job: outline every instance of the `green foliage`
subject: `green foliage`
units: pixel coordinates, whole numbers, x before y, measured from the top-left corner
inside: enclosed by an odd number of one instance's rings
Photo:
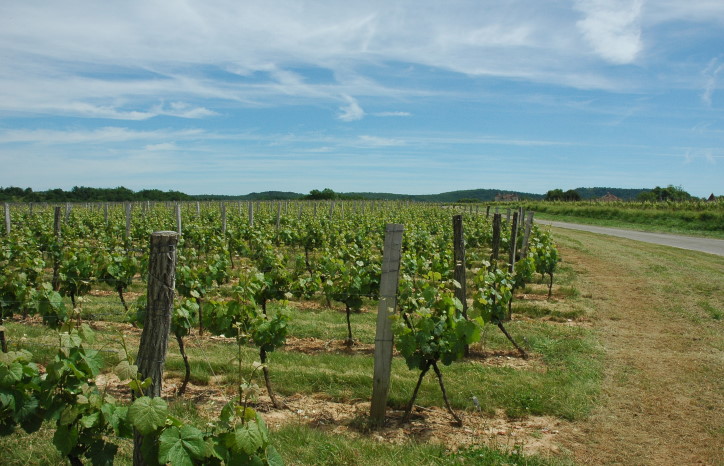
[[[56,428],[53,443],[63,456],[73,459],[78,459],[85,456],[95,464],[111,464],[118,447],[109,441],[109,435],[130,436],[131,431],[125,421],[127,408],[116,405],[113,398],[99,390],[94,381],[104,362],[99,352],[85,347],[84,342],[94,342],[94,334],[88,326],[84,325],[79,329],[70,329],[59,335],[60,349],[53,361],[47,366],[45,379],[41,381],[39,395],[46,419],[55,422]]]
[[[88,247],[81,243],[78,248],[68,247],[63,249],[59,270],[59,274],[61,286],[59,291],[64,296],[70,296],[75,305],[75,298],[86,294],[90,291],[92,282],[97,274],[96,265],[96,259]]]
[[[553,243],[550,232],[542,232],[532,239],[530,248],[531,254],[534,258],[536,271],[542,275],[548,275],[550,279],[548,284],[549,290],[548,298],[552,295],[553,276],[560,258],[556,245]]]
[[[507,319],[508,315],[508,304],[512,298],[512,292],[514,284],[514,278],[508,271],[495,268],[491,270],[483,267],[474,278],[474,282],[476,287],[473,297],[473,309],[484,322],[496,324]]]
[[[304,197],[305,199],[310,200],[333,200],[338,198],[338,196],[331,188],[326,188],[321,191],[317,189],[311,190],[309,194]]]
[[[41,289],[36,292],[34,296],[34,300],[38,314],[42,316],[43,322],[51,328],[59,328],[69,319],[70,315],[66,309],[65,305],[61,296],[58,292],[54,291],[49,283],[43,283]]]
[[[657,186],[653,189],[649,191],[640,193],[637,197],[637,200],[642,201],[660,202],[665,201],[688,201],[693,199],[693,197],[681,187],[677,187],[670,185],[664,188]]]
[[[440,281],[440,275],[431,272],[425,281],[419,283],[420,289],[399,298],[401,316],[397,318],[394,327],[396,347],[405,360],[409,368],[423,370],[432,363],[440,361],[447,365],[463,357],[465,346],[479,341],[481,321],[469,321],[462,316],[462,304],[455,296],[454,288],[459,285],[453,281]],[[402,285],[410,292],[410,287]]]
[[[564,192],[560,189],[554,189],[547,192],[544,199],[547,201],[580,201],[581,197],[579,193],[575,190],[571,189]]]
[[[20,426],[28,433],[32,433],[39,428],[43,418],[40,409],[37,393],[40,387],[40,377],[37,365],[32,362],[32,354],[24,350],[5,353],[0,353],[0,435],[7,435],[13,432],[16,426]]]
[[[207,425],[207,429],[203,431],[170,415],[166,402],[160,398],[141,397],[135,400],[128,411],[128,421],[143,435],[144,453],[145,459],[151,464],[193,465],[198,464],[223,464],[232,465],[239,464],[282,465],[281,457],[270,443],[268,430],[261,416],[248,406],[249,398],[254,397],[257,389],[252,385],[244,383],[243,396],[230,402],[223,408],[219,419]]]

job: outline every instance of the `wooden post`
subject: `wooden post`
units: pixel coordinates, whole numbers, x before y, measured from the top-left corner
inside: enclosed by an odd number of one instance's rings
[[[454,291],[456,296],[461,302],[463,307],[462,312],[463,316],[467,319],[467,313],[468,307],[466,289],[466,270],[465,249],[463,223],[463,215],[455,215],[453,218],[454,242],[454,278],[461,286]],[[465,344],[465,356],[469,356],[469,345]]]
[[[125,205],[125,219],[126,223],[125,234],[125,238],[126,240],[130,240],[131,225],[131,212],[132,206],[130,202],[126,202]]]
[[[280,227],[281,209],[282,205],[280,200],[277,205],[276,222],[275,230],[278,233]]]
[[[254,223],[254,209],[253,202],[249,200],[248,207],[248,222],[250,227],[253,227]]]
[[[486,208],[486,218],[489,218],[490,210],[490,205],[487,205]]]
[[[147,295],[147,308],[136,363],[142,379],[151,378],[151,385],[144,391],[144,395],[151,397],[158,397],[161,393],[163,372],[168,344],[174,300],[176,257],[176,248],[179,236],[176,232],[162,231],[152,233],[150,240],[150,248]],[[142,435],[134,430],[134,464],[146,464],[141,453],[142,441]]]
[[[225,238],[226,235],[227,227],[227,222],[226,207],[225,203],[221,202],[221,212],[222,230],[222,234]]]
[[[181,211],[181,207],[179,203],[176,203],[175,207],[175,211],[177,227],[177,234],[180,236],[182,233],[182,226]]]
[[[400,224],[387,224],[385,234],[380,291],[375,342],[375,351],[373,385],[370,418],[372,424],[379,426],[384,424],[390,382],[393,342],[392,322],[390,318],[395,312],[397,304],[397,289],[398,285],[403,232],[404,226]]]
[[[330,205],[329,214],[329,219],[332,220],[335,207],[335,201],[331,201]]]
[[[198,201],[196,201],[196,214],[198,218],[200,215],[200,202]]]
[[[65,220],[67,223],[72,209],[72,206],[70,202],[66,202],[66,209],[65,216]]]
[[[529,239],[532,227],[533,221],[534,211],[529,211],[526,218],[525,223],[524,234],[522,248],[521,253],[521,257],[526,257],[528,252],[528,247]]]
[[[107,227],[109,221],[108,212],[108,202],[104,203],[104,221]]]
[[[493,225],[491,253],[490,267],[492,271],[496,266],[496,262],[498,258],[500,245],[500,239],[501,221],[502,221],[500,213],[495,213],[493,217]]]
[[[518,230],[518,211],[513,213],[511,231],[509,250],[509,272],[513,274],[516,255],[517,242]]]
[[[4,203],[4,209],[5,227],[5,231],[6,235],[9,235],[11,231],[11,225],[10,208],[9,203]]]
[[[53,271],[52,286],[54,291],[59,291],[60,287],[59,276],[59,270],[61,250],[60,242],[61,240],[61,207],[57,206],[54,210],[54,237],[56,245],[55,246],[53,262]]]

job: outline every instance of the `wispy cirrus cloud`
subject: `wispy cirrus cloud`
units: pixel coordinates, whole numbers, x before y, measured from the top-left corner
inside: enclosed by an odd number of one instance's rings
[[[719,75],[724,69],[724,63],[720,62],[719,58],[713,58],[702,72],[705,80],[704,89],[701,95],[701,99],[707,106],[712,107],[712,95],[717,88]]]
[[[176,140],[197,139],[210,136],[204,131],[199,129],[175,130],[133,130],[122,127],[103,127],[91,130],[81,129],[55,130],[27,129],[16,129],[0,130],[0,144],[9,144],[26,143],[52,145],[83,144],[92,143],[124,143],[140,141],[150,141],[162,139],[172,139]]]
[[[372,114],[373,116],[382,117],[408,117],[413,115],[409,112],[403,111],[388,111],[386,112],[377,112]]]
[[[365,117],[365,113],[356,100],[350,96],[345,95],[343,97],[347,104],[339,108],[340,112],[338,115],[338,119],[346,122],[350,122],[360,120]]]

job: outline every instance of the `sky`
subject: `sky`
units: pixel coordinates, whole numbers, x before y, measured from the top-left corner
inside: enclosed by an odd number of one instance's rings
[[[177,190],[191,194],[242,194],[271,190],[300,192],[326,188],[341,192],[381,192],[424,194],[479,188],[544,193],[551,189],[585,187],[649,188],[674,184],[699,197],[724,193],[724,0],[457,0],[439,1],[239,0],[9,1],[0,2],[0,185],[44,190],[77,186]]]

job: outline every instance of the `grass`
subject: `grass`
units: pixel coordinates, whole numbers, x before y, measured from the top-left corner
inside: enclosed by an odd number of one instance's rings
[[[542,212],[536,211],[536,219],[586,224],[607,227],[637,230],[651,232],[667,233],[685,235],[724,239],[724,229],[708,229],[708,224],[705,222],[706,229],[700,226],[698,228],[699,223],[691,224],[685,220],[661,220],[656,222],[646,218],[627,218],[629,217],[620,218],[613,216],[609,218],[591,217],[586,215],[571,213]]]
[[[479,445],[453,453],[447,450],[443,445],[426,443],[408,442],[402,445],[392,445],[365,437],[351,438],[332,434],[322,430],[299,425],[291,425],[272,433],[272,441],[277,445],[286,445],[281,454],[288,465],[356,465],[385,464],[405,466],[442,465],[452,464],[465,465],[519,465],[538,466],[564,464],[571,464],[564,460],[557,460],[536,456],[526,456],[518,449],[511,449]]]

